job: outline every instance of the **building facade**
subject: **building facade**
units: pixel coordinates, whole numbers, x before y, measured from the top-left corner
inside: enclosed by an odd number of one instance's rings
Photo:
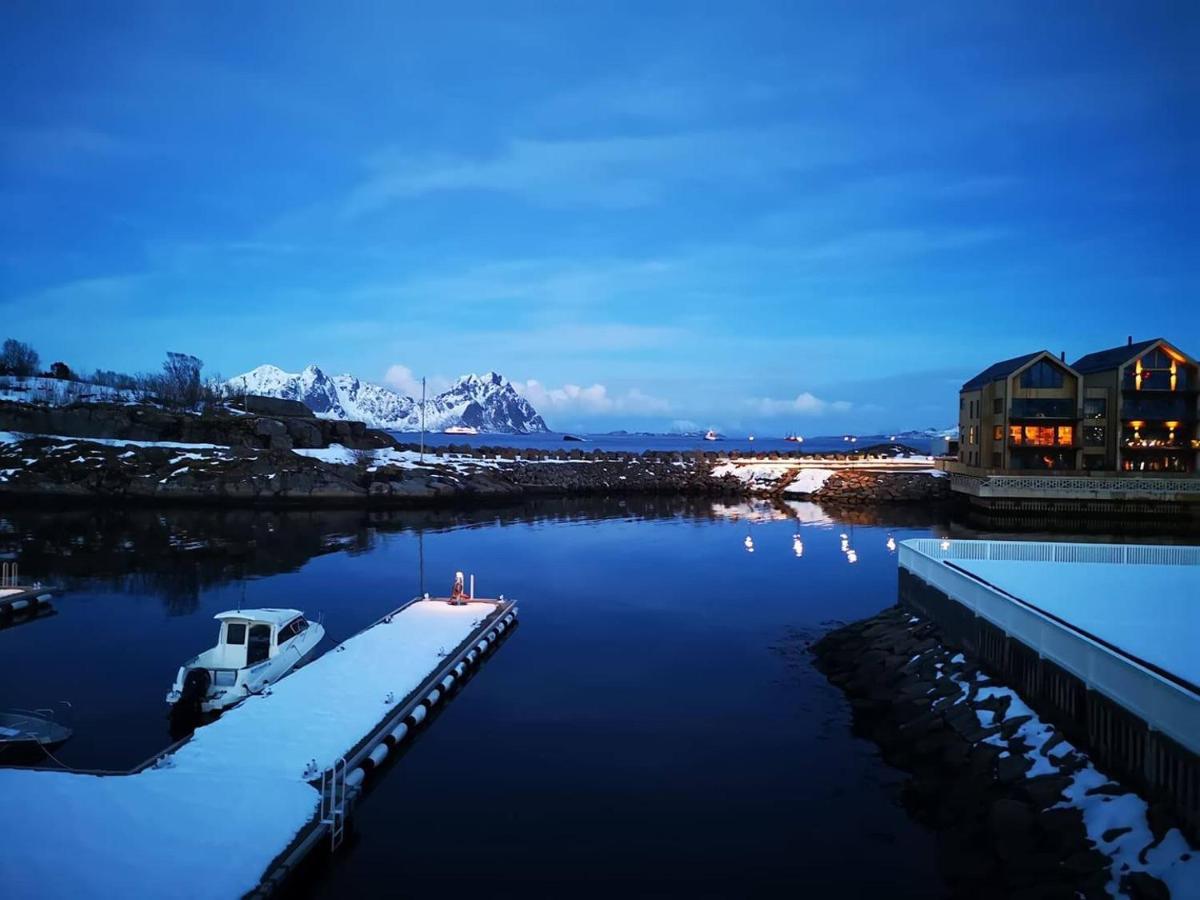
[[[1115,347],[1083,356],[1072,365],[1083,378],[1082,414],[1083,464],[1085,469],[1130,472],[1195,472],[1200,470],[1200,367],[1195,360],[1162,338]]]
[[[1044,350],[996,363],[964,384],[960,392],[960,462],[977,468],[1003,470],[1073,470],[1079,468],[1079,396],[1081,381],[1079,374],[1061,359]]]
[[[1197,472],[1200,468],[1200,367],[1194,359],[1161,338],[1090,353],[1070,364],[1046,351],[1038,351],[994,364],[964,384],[960,391],[959,432],[959,462],[978,469],[1011,472],[1048,471]]]

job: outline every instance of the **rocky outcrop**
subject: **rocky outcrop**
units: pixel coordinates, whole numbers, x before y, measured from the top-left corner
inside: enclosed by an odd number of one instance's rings
[[[302,404],[295,404],[306,411],[303,415],[260,415],[220,410],[198,414],[173,411],[150,405],[91,403],[57,407],[17,403],[0,403],[0,430],[20,433],[138,441],[202,443],[263,449],[323,448],[336,443],[349,447],[366,449],[392,446],[395,442],[386,434],[368,429],[363,423],[314,418]]]
[[[293,452],[287,447],[292,433],[276,419],[258,419],[255,434],[267,447],[178,447],[101,444],[89,441],[35,437],[0,445],[0,496],[114,502],[206,503],[272,505],[308,505],[337,504],[406,506],[474,499],[515,499],[529,495],[602,495],[626,493],[666,493],[701,496],[742,492],[740,483],[712,477],[710,462],[701,457],[677,459],[608,454],[578,455],[571,462],[427,453],[423,462],[400,450],[335,452],[336,463]],[[332,422],[334,427],[348,431],[351,423]]]
[[[238,405],[245,411],[249,413],[270,416],[279,416],[312,418],[316,415],[310,408],[300,401],[259,395],[249,394],[244,397]]]
[[[939,864],[954,897],[1108,898],[1107,884],[1114,878],[1131,897],[1169,896],[1165,885],[1152,875],[1114,864],[1114,857],[1144,859],[1145,850],[1116,849],[1129,828],[1117,828],[1089,837],[1080,808],[1063,801],[1076,773],[1089,770],[1089,794],[1126,795],[1133,793],[1095,773],[1087,758],[1044,721],[1035,722],[1031,710],[965,655],[945,646],[937,625],[896,606],[869,619],[830,632],[810,647],[817,668],[848,695],[855,731],[878,744],[887,763],[912,774],[901,795],[909,814],[938,833]],[[1166,829],[1152,805],[1140,831],[1159,844]],[[804,653],[804,647],[785,647],[783,652]]]
[[[856,470],[836,471],[827,479],[821,488],[811,495],[813,500],[830,506],[857,506],[883,503],[942,502],[951,498],[949,479],[926,473],[878,472]]]

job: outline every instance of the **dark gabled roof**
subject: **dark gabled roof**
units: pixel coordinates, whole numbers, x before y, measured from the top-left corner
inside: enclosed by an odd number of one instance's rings
[[[1149,340],[1128,344],[1088,354],[1073,363],[1072,367],[1081,374],[1087,374],[1114,369],[1130,361],[1155,344],[1162,340],[1161,337]]]
[[[996,363],[984,370],[964,384],[960,390],[965,391],[978,389],[990,383],[1007,377],[1036,357],[1048,351],[1038,351]]]

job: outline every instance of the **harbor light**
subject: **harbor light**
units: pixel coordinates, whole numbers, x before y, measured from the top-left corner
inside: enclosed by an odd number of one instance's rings
[[[749,535],[747,535],[744,540],[744,545],[746,549],[749,553],[754,553],[754,545],[752,537]]]
[[[951,543],[948,538],[944,538],[941,542],[940,547],[943,551],[947,551],[950,549]]]
[[[896,548],[896,542],[893,536],[889,534],[886,541],[886,547],[889,552],[895,552]]]
[[[794,553],[797,558],[801,558],[803,556],[804,546],[800,535],[796,535],[793,540],[792,548]]]
[[[848,563],[852,564],[856,563],[858,558],[855,550],[851,548],[847,552],[847,559]]]

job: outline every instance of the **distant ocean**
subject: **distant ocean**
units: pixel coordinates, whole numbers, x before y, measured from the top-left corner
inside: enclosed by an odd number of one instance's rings
[[[640,434],[576,434],[582,441],[566,441],[562,433],[548,433],[524,435],[496,434],[466,435],[450,435],[439,433],[425,433],[425,445],[430,448],[442,448],[451,445],[506,447],[522,449],[593,449],[639,453],[646,450],[679,451],[703,450],[720,452],[732,450],[762,452],[779,451],[840,452],[892,441],[889,435],[857,435],[854,443],[846,441],[843,436],[827,436],[807,438],[800,445],[780,438],[759,438],[750,442],[745,436],[708,442],[699,436]],[[911,437],[898,436],[894,442],[909,446],[923,453],[931,452],[935,439],[927,436]],[[390,432],[399,442],[419,443],[420,433]]]

